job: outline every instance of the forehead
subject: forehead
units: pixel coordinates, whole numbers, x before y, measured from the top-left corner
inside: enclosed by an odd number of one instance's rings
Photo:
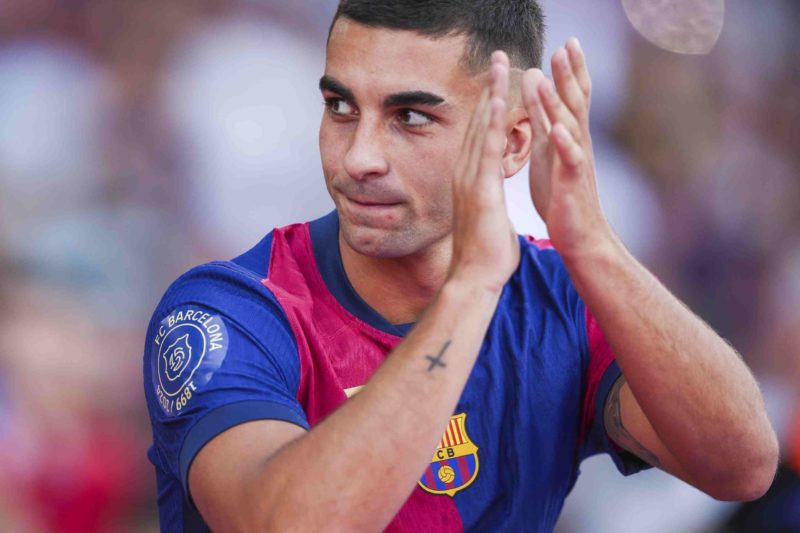
[[[481,90],[481,78],[468,73],[461,63],[467,40],[461,35],[433,38],[410,31],[371,27],[366,26],[341,17],[332,29],[327,49],[325,73],[339,80],[356,93],[371,94],[382,96],[396,92],[421,90],[435,93],[453,100],[470,97]]]

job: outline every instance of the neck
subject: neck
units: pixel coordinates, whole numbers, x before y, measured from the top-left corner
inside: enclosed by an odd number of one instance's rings
[[[348,279],[355,290],[362,299],[392,324],[402,324],[416,322],[444,283],[450,263],[452,253],[451,236],[447,237],[424,250],[412,255],[399,258],[377,258],[360,254],[348,246],[340,234],[339,243],[343,265]]]

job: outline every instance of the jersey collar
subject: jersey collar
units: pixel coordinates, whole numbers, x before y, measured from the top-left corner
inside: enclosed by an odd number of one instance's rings
[[[313,251],[318,269],[328,289],[337,300],[347,311],[372,327],[389,334],[402,337],[413,327],[414,323],[394,325],[389,322],[361,298],[352,286],[343,267],[338,237],[339,229],[338,212],[335,210],[330,213],[309,223],[309,229]]]

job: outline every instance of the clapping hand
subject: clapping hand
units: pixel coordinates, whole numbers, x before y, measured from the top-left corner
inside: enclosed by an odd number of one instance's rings
[[[545,77],[540,69],[531,69],[524,73],[522,84],[523,102],[531,122],[532,146],[530,169],[530,191],[534,205],[547,226],[552,243],[565,259],[583,257],[612,238],[613,234],[602,211],[597,190],[592,145],[589,129],[589,113],[591,94],[591,81],[583,52],[577,40],[573,38],[555,52],[552,59],[552,70],[555,83]]]
[[[466,133],[453,182],[454,206],[454,221],[453,254],[450,277],[463,277],[494,291],[499,291],[514,272],[519,262],[519,244],[506,210],[503,186],[503,175],[502,161],[506,139],[506,118],[509,87],[509,60],[504,52],[495,52],[492,56],[490,72],[490,87],[483,91]]]

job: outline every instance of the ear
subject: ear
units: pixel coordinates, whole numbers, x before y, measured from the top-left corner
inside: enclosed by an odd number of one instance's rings
[[[505,177],[508,178],[520,171],[529,160],[532,148],[532,130],[529,117],[526,111],[521,107],[516,107],[508,112],[506,143],[502,163]]]

